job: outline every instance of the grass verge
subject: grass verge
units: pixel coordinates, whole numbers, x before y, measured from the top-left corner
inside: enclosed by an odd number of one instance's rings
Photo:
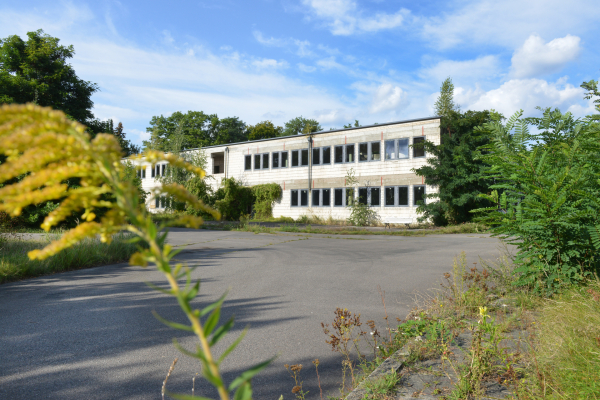
[[[30,250],[43,248],[55,235],[50,235],[42,240],[24,240],[15,235],[7,235],[0,238],[0,284],[48,274],[115,263],[125,261],[136,251],[137,244],[127,243],[128,234],[115,235],[111,244],[101,243],[99,239],[87,239],[43,261],[28,259],[27,254]]]

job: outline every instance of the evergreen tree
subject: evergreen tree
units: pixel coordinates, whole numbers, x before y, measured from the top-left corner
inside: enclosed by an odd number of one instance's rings
[[[459,106],[455,104],[453,99],[454,93],[454,86],[450,77],[448,77],[442,84],[440,90],[440,94],[438,98],[434,104],[435,108],[435,114],[438,116],[449,116],[452,111],[460,112]]]
[[[417,175],[425,178],[425,184],[438,187],[438,193],[425,195],[430,199],[438,199],[438,201],[419,205],[418,212],[423,214],[420,220],[430,220],[437,225],[457,224],[471,221],[473,217],[470,211],[487,205],[487,201],[477,195],[481,193],[487,193],[490,183],[487,179],[485,173],[487,165],[477,158],[479,154],[478,147],[488,144],[491,136],[485,131],[477,131],[475,128],[485,123],[501,120],[501,115],[493,111],[469,111],[462,113],[455,111],[451,111],[441,118],[441,145],[436,145],[429,141],[425,141],[423,145],[427,153],[435,156],[427,159],[427,165],[413,170]]]

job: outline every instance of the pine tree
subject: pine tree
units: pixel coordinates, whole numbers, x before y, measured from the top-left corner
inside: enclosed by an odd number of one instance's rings
[[[459,112],[460,107],[454,103],[454,86],[450,77],[448,77],[442,84],[440,90],[440,94],[434,105],[436,115],[441,116],[447,116],[453,111]]]

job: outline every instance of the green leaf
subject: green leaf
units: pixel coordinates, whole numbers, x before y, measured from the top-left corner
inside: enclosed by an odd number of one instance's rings
[[[227,349],[220,357],[218,361],[219,364],[225,359],[227,355],[228,355],[238,346],[241,341],[245,336],[249,328],[245,328],[239,336]]]
[[[173,295],[173,294],[172,290],[169,290],[161,288],[149,282],[145,282],[145,284],[154,290],[161,292],[168,295]]]
[[[226,291],[221,297],[220,299],[204,308],[199,312],[199,316],[201,317],[207,314],[217,307],[220,307],[228,293],[228,291]]]
[[[152,312],[155,317],[160,321],[166,325],[172,327],[172,328],[190,332],[193,332],[193,328],[190,326],[185,325],[167,320],[161,317],[157,312],[153,310]]]
[[[224,335],[233,327],[234,323],[234,319],[232,316],[227,322],[218,328],[216,330],[212,336],[210,340],[209,344],[211,347],[215,345],[221,338]]]
[[[248,382],[244,382],[237,390],[234,396],[234,400],[248,400],[252,399],[252,388],[250,383]]]
[[[272,357],[274,358],[269,359],[254,366],[244,372],[231,383],[229,387],[229,391],[233,390],[240,385],[245,382],[249,382],[253,377],[269,365],[277,357]]]

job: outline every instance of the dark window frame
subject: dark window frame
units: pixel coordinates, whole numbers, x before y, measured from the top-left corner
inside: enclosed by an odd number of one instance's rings
[[[244,170],[247,171],[252,171],[252,155],[244,155]],[[247,164],[247,160],[249,160],[249,168],[247,168],[248,162]]]
[[[353,187],[338,187],[332,189],[333,197],[332,207],[346,207],[350,206],[347,195],[349,191],[352,191],[352,198],[355,199],[356,197],[356,192]],[[335,202],[335,193],[338,189],[342,191],[342,205],[336,205]]]
[[[423,144],[426,140],[426,136],[414,136],[412,142],[413,140],[412,147],[412,157],[413,159],[418,158],[426,158],[427,156],[425,149],[426,148],[418,149],[414,147],[415,143],[415,139],[423,139]],[[416,151],[421,151],[422,149],[423,155],[415,156]]]
[[[320,156],[321,160],[321,164],[319,165],[330,165],[332,164],[331,149],[333,147],[329,146],[323,146],[319,149],[321,149],[321,154]],[[325,162],[324,159],[325,158],[324,155],[326,149],[330,150],[329,151],[329,162]]]
[[[296,149],[298,150],[291,150],[290,165],[293,168],[298,168],[302,166],[301,163],[301,149]],[[294,153],[298,153],[297,154],[298,165],[293,165],[293,157]]]
[[[312,189],[311,191],[311,207],[331,207],[331,195],[332,189],[330,188],[321,188],[317,189]],[[313,201],[313,193],[315,192],[319,192],[319,204],[314,206]],[[325,191],[327,190],[329,191],[329,195],[328,197],[329,201],[329,205],[323,205],[323,199],[325,198],[324,191]]]
[[[419,206],[415,203],[419,200],[417,200],[416,192],[417,188],[423,188],[423,197],[422,199],[425,204],[427,204],[427,200],[425,196],[426,196],[427,192],[426,189],[426,185],[413,185],[412,195],[413,193],[412,204],[414,206]]]
[[[372,162],[378,162],[382,160],[381,143],[381,141],[371,141],[369,142],[360,142],[358,145],[359,150],[358,155],[359,153],[358,161],[359,163]],[[375,160],[371,158],[373,158],[372,145],[375,143],[379,144],[380,148],[379,154],[380,158],[379,160]],[[360,146],[362,145],[366,145],[367,147],[366,159],[364,160],[360,160]]]
[[[308,201],[306,205],[302,205],[302,192],[309,192],[308,191],[308,189],[291,189],[290,192],[290,207],[309,207],[309,205],[312,201],[312,197],[307,194],[307,196]],[[293,205],[293,204],[294,192],[296,197],[297,203],[297,205]]]
[[[383,206],[386,207],[410,207],[410,185],[397,185],[393,186],[385,186],[384,189],[384,202]],[[389,205],[385,204],[386,197],[385,196],[385,190],[389,188],[392,188],[394,191],[394,205]],[[406,188],[407,192],[407,196],[406,197],[407,203],[405,204],[400,204],[400,188]]]
[[[361,186],[363,187],[358,187],[358,195],[356,198],[358,201],[360,198],[360,191],[366,189],[367,191],[367,200],[366,205],[369,207],[381,207],[381,187],[375,186]],[[379,204],[377,205],[372,205],[372,189],[380,190],[379,191]]]

